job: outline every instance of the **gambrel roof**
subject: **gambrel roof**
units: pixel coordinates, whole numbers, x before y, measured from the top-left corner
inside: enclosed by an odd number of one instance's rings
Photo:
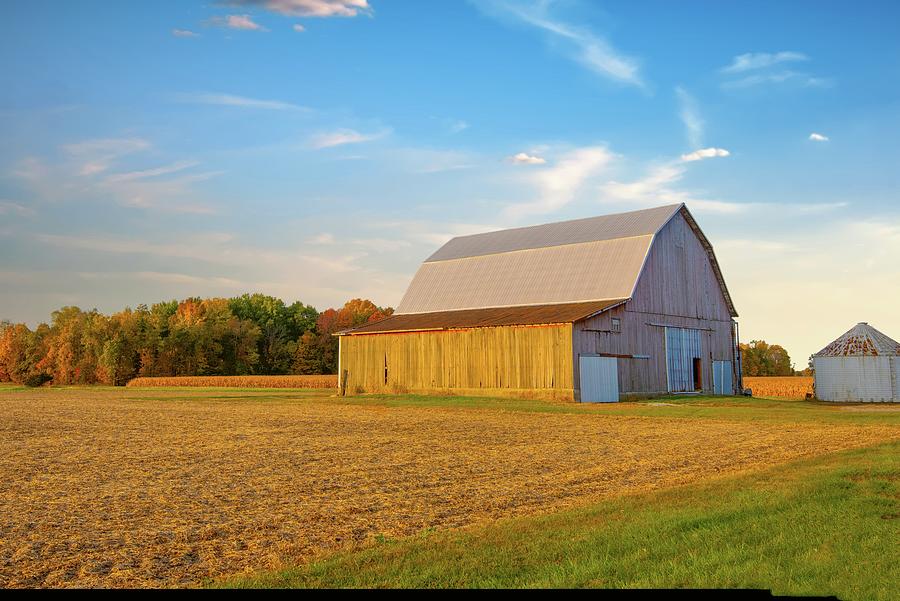
[[[397,309],[398,314],[471,309],[580,302],[630,298],[654,236],[684,205],[671,205],[644,210],[459,237],[449,241],[422,264]]]
[[[681,214],[705,249],[732,316],[737,316],[711,246],[683,203],[636,211],[499,231],[453,238],[433,254],[420,266],[392,318],[350,330],[354,333],[419,329],[416,324],[428,324],[426,328],[461,327],[479,315],[469,327],[510,324],[493,322],[496,316],[516,315],[518,320],[541,315],[541,320],[530,323],[567,323],[582,319],[591,312],[579,313],[582,307],[599,307],[604,310],[631,299],[655,237],[675,215]],[[491,323],[481,323],[481,316]],[[528,307],[540,311],[525,311]]]
[[[422,264],[397,309],[398,314],[597,301],[631,298],[654,236],[680,211],[706,249],[732,314],[736,315],[710,245],[683,203],[630,212],[459,237],[450,240]]]

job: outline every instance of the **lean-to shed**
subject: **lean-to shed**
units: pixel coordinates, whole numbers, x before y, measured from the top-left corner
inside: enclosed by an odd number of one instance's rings
[[[552,397],[594,402],[678,392],[733,393],[740,385],[736,312],[711,245],[686,207],[682,204],[460,237],[450,240],[421,265],[393,316],[340,333],[339,369],[342,387],[347,392],[417,391]]]
[[[815,394],[820,400],[843,402],[900,402],[900,344],[867,323],[861,322],[852,328],[812,357],[815,374]]]

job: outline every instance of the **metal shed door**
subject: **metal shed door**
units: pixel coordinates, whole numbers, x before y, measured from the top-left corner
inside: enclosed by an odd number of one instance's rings
[[[734,393],[732,381],[732,365],[731,361],[713,361],[714,394],[719,395],[731,395]]]
[[[590,356],[580,356],[579,361],[581,392],[581,402],[619,402],[619,392],[617,372],[617,358]]]

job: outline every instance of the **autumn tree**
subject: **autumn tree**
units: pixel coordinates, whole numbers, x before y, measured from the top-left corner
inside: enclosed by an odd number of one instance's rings
[[[786,350],[779,345],[770,345],[764,341],[754,340],[748,344],[740,343],[743,376],[790,376],[794,374],[793,364]]]

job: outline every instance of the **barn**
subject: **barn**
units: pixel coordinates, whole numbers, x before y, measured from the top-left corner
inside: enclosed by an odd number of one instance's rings
[[[339,333],[339,369],[341,388],[345,393],[380,392],[426,392],[551,398],[590,402],[607,402],[674,393],[732,394],[740,385],[737,315],[712,246],[684,204],[453,238],[420,265],[394,316]]]
[[[815,396],[821,400],[840,402],[900,402],[900,344],[865,322],[860,322],[813,356]]]

